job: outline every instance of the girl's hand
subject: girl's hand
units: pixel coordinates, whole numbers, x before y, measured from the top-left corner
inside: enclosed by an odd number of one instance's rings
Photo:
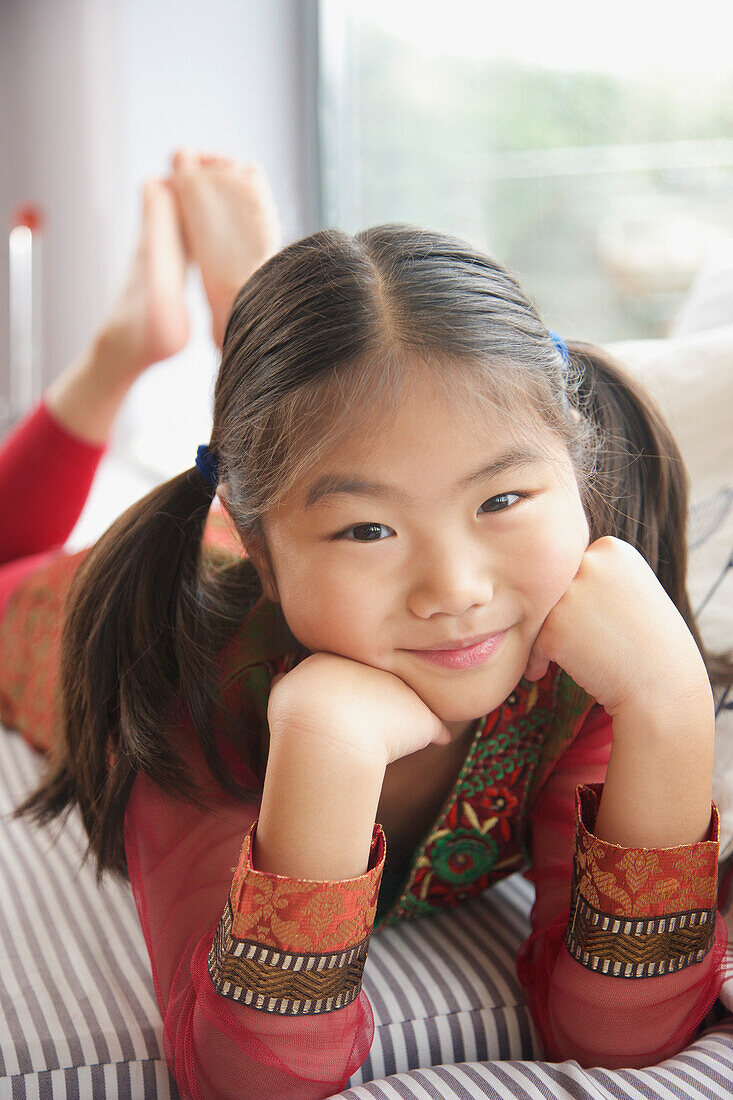
[[[298,735],[315,737],[337,745],[340,752],[351,753],[381,761],[385,765],[426,747],[429,743],[446,744],[450,743],[450,734],[441,721],[408,685],[391,673],[339,655],[319,651],[310,655],[288,673],[274,677],[268,705],[268,723],[272,737],[289,729],[298,731]]]
[[[685,622],[642,555],[626,541],[606,535],[588,546],[575,578],[545,620],[529,656],[525,677],[531,680],[542,679],[550,661],[557,663],[575,682],[602,705],[611,717],[628,703],[644,700],[648,705],[658,701],[669,708],[670,701],[690,691],[709,690],[707,674],[700,652]]]

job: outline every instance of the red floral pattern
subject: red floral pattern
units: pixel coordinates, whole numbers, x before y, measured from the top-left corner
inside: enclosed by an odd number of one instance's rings
[[[0,624],[0,722],[9,729],[16,729],[38,752],[47,753],[59,737],[60,700],[58,694],[58,675],[64,604],[71,581],[87,550],[71,555],[61,553],[36,571],[27,575],[12,594]]]
[[[256,832],[256,821],[245,838],[229,895],[233,913],[233,934],[240,939],[248,939],[293,952],[342,951],[358,944],[371,934],[385,854],[385,840],[381,825],[374,826],[367,871],[359,877],[341,881],[335,890],[335,882],[299,879],[256,870],[252,863],[252,847]]]
[[[714,908],[716,903],[719,841],[719,813],[712,802],[709,838],[698,843],[658,849],[623,847],[598,838],[592,834],[603,788],[601,783],[579,786],[576,795],[576,841],[574,890],[592,906],[611,916],[642,918],[664,916],[682,911]]]

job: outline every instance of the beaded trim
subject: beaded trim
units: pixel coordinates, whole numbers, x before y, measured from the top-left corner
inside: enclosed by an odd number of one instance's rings
[[[217,993],[261,1011],[282,1015],[297,1016],[327,1013],[350,1004],[360,993],[370,936],[356,945],[341,952],[318,954],[291,953],[269,947],[252,940],[236,938],[232,933],[233,919],[231,903],[227,901],[209,952],[207,961],[208,969]]]
[[[572,957],[587,969],[623,978],[646,978],[675,972],[701,961],[711,948],[715,934],[716,909],[694,910],[654,918],[628,919],[607,914],[592,907],[581,895],[577,894],[572,918],[565,937],[566,946]]]

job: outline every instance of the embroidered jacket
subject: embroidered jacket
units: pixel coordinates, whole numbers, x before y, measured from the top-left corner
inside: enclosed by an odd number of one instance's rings
[[[575,1058],[585,1065],[648,1065],[677,1052],[691,1037],[719,991],[726,929],[716,913],[718,817],[713,803],[707,840],[673,849],[627,849],[599,840],[592,834],[611,745],[610,719],[561,670],[552,665],[541,683],[522,682],[498,710],[479,719],[463,767],[437,818],[403,867],[391,867],[381,824],[375,823],[368,866],[360,877],[340,882],[300,880],[256,870],[252,857],[258,806],[233,800],[213,782],[189,724],[180,724],[180,754],[209,796],[211,811],[204,813],[164,795],[144,774],[137,776],[124,819],[129,878],[147,942],[164,1030],[164,1049],[183,1097],[324,1097],[341,1090],[367,1055],[373,1036],[372,1014],[360,981],[374,929],[461,904],[522,867],[536,886],[531,935],[519,951],[517,971],[548,1059]],[[61,556],[18,588],[0,625],[0,719],[45,751],[57,735],[56,673],[63,596],[81,555]],[[221,752],[236,777],[258,792],[267,760],[267,698],[274,673],[289,670],[307,654],[290,632],[278,608],[262,597],[221,657],[220,699],[237,720],[237,742],[216,731]],[[206,540],[226,544],[227,534],[213,512]]]

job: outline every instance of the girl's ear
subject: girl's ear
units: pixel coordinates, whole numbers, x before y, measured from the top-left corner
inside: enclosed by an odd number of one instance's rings
[[[280,602],[276,581],[269,554],[263,540],[255,536],[244,545],[248,556],[255,566],[261,582],[265,596],[271,601],[276,603]]]
[[[253,562],[263,587],[264,595],[273,602],[280,602],[273,570],[267,550],[262,537],[253,537],[246,541],[242,539],[248,558]],[[231,513],[228,506],[226,484],[222,481],[217,488],[217,494],[224,509],[231,518]]]

